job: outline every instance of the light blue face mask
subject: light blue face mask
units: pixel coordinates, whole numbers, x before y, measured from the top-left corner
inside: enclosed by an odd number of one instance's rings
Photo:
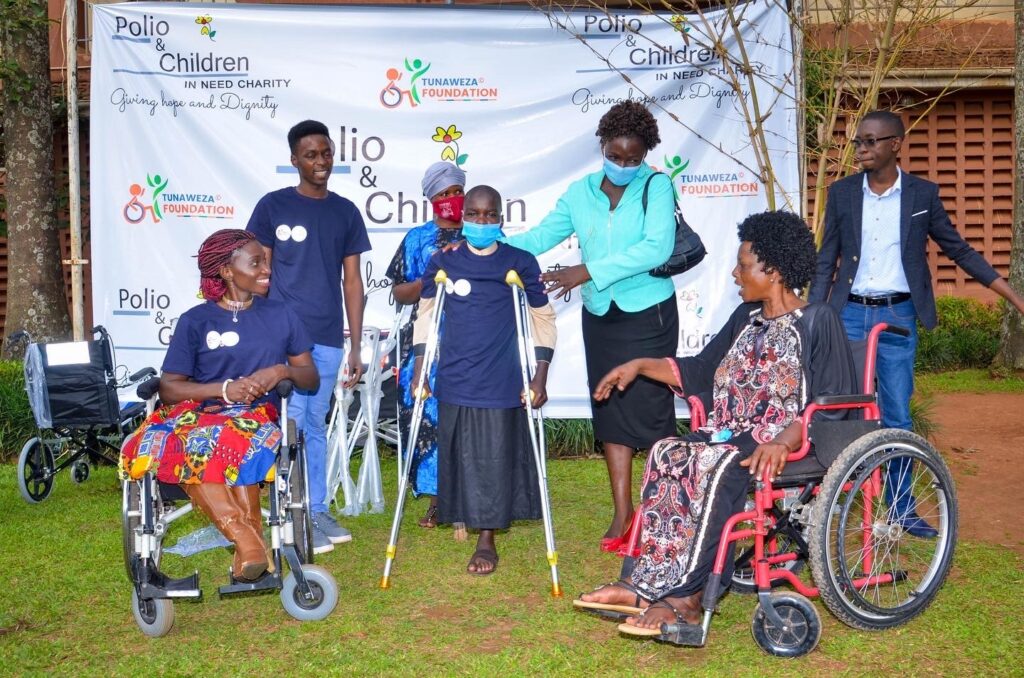
[[[480,224],[463,219],[462,226],[462,235],[470,245],[477,249],[485,249],[497,241],[502,234],[501,228],[501,224]]]
[[[639,171],[642,164],[632,167],[624,167],[617,164],[605,157],[603,164],[603,169],[606,176],[611,183],[617,186],[626,186],[634,179]]]

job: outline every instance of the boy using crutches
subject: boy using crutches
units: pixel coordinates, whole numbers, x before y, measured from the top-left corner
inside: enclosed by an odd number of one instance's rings
[[[466,193],[463,212],[463,234],[467,245],[434,254],[424,275],[417,321],[414,330],[415,374],[421,374],[423,350],[429,334],[438,273],[443,270],[445,327],[440,341],[434,394],[438,402],[438,495],[439,523],[463,522],[480,534],[466,571],[474,575],[490,575],[499,563],[494,537],[495,530],[507,529],[513,520],[541,519],[542,510],[537,468],[523,399],[530,396],[532,408],[540,408],[546,400],[546,379],[556,337],[555,314],[539,281],[540,269],[535,257],[526,252],[500,242],[502,217],[500,194],[490,186],[477,186]],[[532,324],[537,367],[525,395],[517,342],[516,308],[510,292],[509,273],[514,270],[523,286]]]

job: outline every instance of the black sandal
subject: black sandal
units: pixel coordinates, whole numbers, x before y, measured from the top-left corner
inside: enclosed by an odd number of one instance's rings
[[[428,510],[424,516],[418,523],[421,528],[430,529],[436,528],[438,524],[437,520],[438,506],[435,504],[428,508]]]

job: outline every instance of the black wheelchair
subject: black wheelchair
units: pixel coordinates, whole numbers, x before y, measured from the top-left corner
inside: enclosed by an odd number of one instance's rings
[[[294,422],[287,417],[288,399],[292,389],[291,381],[283,381],[276,388],[281,399],[280,422],[283,436],[276,463],[269,471],[263,484],[269,488],[269,510],[263,510],[270,532],[271,568],[256,581],[239,580],[229,571],[229,582],[217,590],[221,596],[250,593],[279,591],[281,603],[288,614],[298,620],[315,621],[325,619],[336,606],[339,594],[337,583],[328,570],[313,564],[312,528],[306,467],[302,438],[295,435]],[[139,627],[146,636],[155,637],[165,636],[174,625],[174,599],[198,600],[202,598],[198,572],[182,578],[171,578],[160,569],[163,540],[171,524],[191,511],[193,507],[179,486],[160,482],[149,468],[133,468],[129,479],[123,481],[122,526],[125,567],[133,587],[131,599],[132,612]],[[155,405],[160,380],[154,377],[139,385],[137,393],[151,413]],[[289,571],[287,575],[282,574],[285,563]]]
[[[119,404],[118,391],[132,386],[156,374],[154,369],[146,368],[130,376],[125,376],[127,370],[116,365],[112,342],[106,330],[100,325],[90,331],[95,339],[81,342],[33,343],[28,332],[22,331],[11,336],[8,342],[29,341],[24,360],[25,385],[38,433],[25,443],[18,458],[17,478],[21,495],[28,503],[38,503],[46,499],[52,491],[57,474],[69,467],[72,482],[82,483],[89,477],[91,468],[102,462],[117,465],[120,446],[125,436],[139,425],[145,413],[144,403]]]

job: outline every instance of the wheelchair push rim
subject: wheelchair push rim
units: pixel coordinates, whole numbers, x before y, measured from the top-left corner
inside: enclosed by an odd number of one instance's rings
[[[872,630],[902,625],[922,612],[935,597],[950,569],[957,533],[957,506],[952,477],[944,461],[924,438],[900,429],[884,429],[858,439],[844,450],[827,475],[818,502],[812,563],[815,579],[820,584],[823,601],[841,621],[856,628]],[[903,529],[894,510],[886,503],[887,465],[902,457],[914,460],[907,474],[918,514],[939,531],[935,539],[914,537]]]

